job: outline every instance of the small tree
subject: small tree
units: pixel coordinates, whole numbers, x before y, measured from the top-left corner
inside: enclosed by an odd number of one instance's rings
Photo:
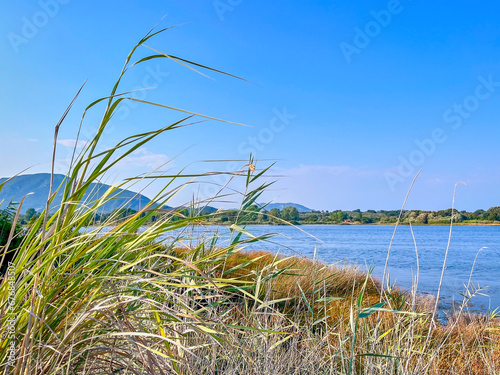
[[[337,221],[340,223],[344,222],[348,217],[347,213],[343,212],[344,211],[340,211],[336,213],[337,217]]]
[[[289,207],[285,207],[282,212],[282,216],[284,220],[292,222],[294,222],[298,221],[299,217],[299,213],[297,209],[297,208],[291,206]]]
[[[36,215],[36,212],[34,208],[28,208],[25,214],[25,221],[28,222]]]
[[[276,208],[272,208],[269,212],[269,217],[270,221],[275,222],[279,222],[279,220],[281,217],[281,213],[280,209]]]

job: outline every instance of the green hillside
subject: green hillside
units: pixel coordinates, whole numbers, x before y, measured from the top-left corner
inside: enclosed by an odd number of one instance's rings
[[[49,192],[50,182],[50,173],[40,173],[16,176],[6,183],[0,191],[0,202],[3,201],[0,208],[5,208],[11,201],[18,202],[25,196],[26,196],[22,209],[23,213],[29,208],[33,208],[37,211],[42,211],[45,207]],[[115,199],[105,204],[102,212],[110,212],[117,208],[126,207],[137,211],[151,200],[143,195],[127,190],[118,189],[115,195]],[[86,200],[94,200],[99,198],[111,185],[99,183],[92,183],[90,187],[89,192],[86,196]],[[57,173],[54,177],[54,187],[55,189],[62,184],[65,176]],[[53,209],[61,202],[63,187],[56,196],[54,200]],[[9,178],[0,178],[0,184],[6,181]]]

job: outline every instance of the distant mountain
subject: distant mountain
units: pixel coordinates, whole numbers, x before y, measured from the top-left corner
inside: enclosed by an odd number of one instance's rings
[[[0,205],[0,209],[5,208],[11,201],[18,202],[25,196],[26,196],[22,209],[22,214],[29,208],[34,208],[38,213],[45,208],[50,186],[50,174],[46,173],[39,173],[16,176],[6,183],[0,191]],[[128,208],[138,211],[150,202],[150,199],[145,196],[129,190],[123,189],[118,189],[112,196],[112,200],[104,204],[100,210],[100,213],[107,213],[119,208]],[[88,201],[94,201],[98,199],[106,192],[110,185],[99,183],[91,183],[90,187],[84,199]],[[205,215],[217,211],[217,209],[209,206],[197,209],[197,214]],[[54,190],[58,188],[62,183],[65,176],[60,174],[54,174]],[[53,208],[60,204],[65,186],[62,186],[55,198],[52,205]],[[7,178],[0,178],[0,184],[9,179]],[[164,206],[163,209],[170,209],[173,207]]]
[[[269,204],[265,207],[268,211],[274,208],[277,208],[281,210],[286,207],[294,207],[300,212],[312,212],[313,210],[309,208],[299,204],[293,203],[272,203],[270,204]]]
[[[218,209],[210,206],[205,206],[207,207],[203,207],[200,211],[199,209],[199,214],[202,215],[208,215],[213,213],[217,211],[218,211]]]
[[[50,182],[50,174],[46,173],[20,175],[15,177],[6,183],[0,191],[0,202],[3,201],[0,208],[4,208],[8,205],[10,201],[19,202],[26,194],[33,193],[25,198],[21,212],[25,212],[29,208],[33,208],[38,212],[44,210],[49,192]],[[113,195],[113,199],[102,206],[101,213],[110,212],[117,208],[126,207],[134,210],[138,210],[146,205],[151,200],[143,195],[127,190],[118,189]],[[100,183],[92,183],[85,198],[92,201],[98,199],[111,186]],[[54,189],[57,189],[61,184],[65,176],[58,174],[54,174]],[[62,201],[63,186],[59,191],[54,200],[52,207],[54,207]],[[0,178],[0,184],[6,181],[8,178]]]

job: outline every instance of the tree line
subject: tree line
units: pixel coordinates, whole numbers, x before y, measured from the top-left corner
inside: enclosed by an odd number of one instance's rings
[[[188,208],[160,212],[149,220],[153,222],[165,215],[170,215],[173,221],[189,216],[199,216],[201,220],[205,221],[210,224],[216,224],[229,225],[237,222],[241,224],[270,224],[277,225],[290,223],[297,224],[396,224],[401,210],[370,210],[362,211],[358,209],[350,211],[337,210],[331,211],[326,210],[306,212],[299,212],[293,205],[282,209],[275,208],[269,209],[255,205],[250,207],[243,213],[235,209],[219,210],[211,213]],[[419,210],[409,210],[403,211],[400,223],[404,224],[429,225],[449,224],[452,216],[452,208],[444,210],[433,211]],[[453,210],[453,219],[454,223],[475,224],[500,224],[500,207],[496,206],[485,210],[480,209],[472,212]],[[88,220],[90,225],[106,221],[111,218],[115,221],[124,220],[138,212],[129,208],[120,208],[108,213],[97,215]],[[41,214],[30,208],[20,218],[20,225],[27,225]],[[6,225],[8,214],[2,210],[3,224]]]
[[[300,212],[294,207],[290,206],[282,209],[274,208],[268,211],[264,209],[254,208],[254,212],[250,211],[242,221],[247,224],[285,224],[288,222],[296,224],[395,224],[400,214],[400,210],[373,210],[361,211],[360,209],[349,211],[336,210],[332,211],[322,211]],[[409,210],[403,211],[400,223],[405,224],[449,224],[452,216],[452,209],[434,211],[416,210]],[[480,209],[472,212],[453,210],[453,221],[456,223],[475,224],[491,224],[500,223],[500,207],[493,207],[487,210]],[[229,224],[234,222],[237,214],[237,210],[225,210],[213,214],[209,219],[210,222],[217,224]]]

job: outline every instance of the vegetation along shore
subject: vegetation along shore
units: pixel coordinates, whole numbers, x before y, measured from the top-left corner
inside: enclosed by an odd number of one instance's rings
[[[398,220],[401,211],[379,211],[369,210],[364,212],[360,210],[348,211],[321,211],[299,212],[294,206],[288,206],[281,210],[276,208],[267,210],[265,205],[252,205],[243,217],[238,209],[222,210],[208,209],[204,207],[200,209],[182,207],[176,209],[172,208],[157,210],[155,214],[147,224],[151,224],[163,216],[169,217],[175,221],[182,217],[197,216],[206,224],[219,225],[231,225],[237,223],[252,225],[316,225],[407,225],[449,225],[452,217],[455,225],[484,225],[495,226],[500,225],[500,207],[493,207],[487,210],[478,210],[474,212],[458,211],[452,209],[437,211],[427,211],[413,210],[403,211],[402,217]],[[139,211],[131,209],[121,208],[108,213],[100,214],[95,217],[95,223],[105,221],[109,216],[125,220]],[[26,215],[22,217],[23,222],[27,222],[36,214],[34,210],[30,210]]]

